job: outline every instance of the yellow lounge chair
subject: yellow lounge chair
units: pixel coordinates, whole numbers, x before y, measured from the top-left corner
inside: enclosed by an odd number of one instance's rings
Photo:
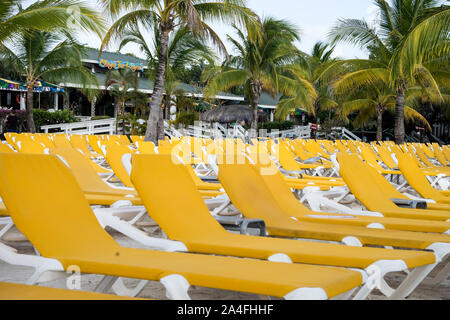
[[[228,290],[233,290],[290,299],[324,299],[336,297],[353,290],[362,284],[362,275],[358,272],[341,268],[267,262],[263,261],[181,253],[171,253],[121,247],[98,223],[81,190],[68,169],[57,157],[44,155],[1,154],[0,159],[0,193],[8,206],[15,224],[32,243],[42,256],[33,257],[48,264],[38,271],[65,271],[71,266],[78,266],[82,273],[101,274],[106,276],[101,287],[105,288],[111,277],[123,277],[155,281],[159,281],[166,287],[168,298],[189,299],[187,292],[190,285]],[[47,200],[47,190],[53,190],[53,197]],[[431,256],[424,259],[432,261],[435,257]]]
[[[69,301],[93,301],[116,300],[137,300],[139,299],[125,297],[121,297],[113,295],[88,292],[83,292],[52,288],[9,283],[0,282],[0,300],[9,301],[23,300],[42,301],[46,300]]]
[[[354,215],[344,212],[340,215],[335,213],[328,213],[312,211],[303,205],[292,193],[280,173],[272,174],[262,174],[261,168],[256,167],[250,166],[239,166],[235,170],[254,170],[261,180],[254,183],[264,183],[268,191],[270,191],[273,198],[289,217],[293,217],[301,221],[318,222],[322,222],[330,224],[350,225],[370,228],[373,226],[382,227],[388,229],[408,231],[412,231],[442,233],[450,232],[450,222],[445,222],[424,220],[404,219],[369,216]],[[265,198],[271,197],[266,194]],[[389,184],[385,179],[381,177],[384,180]]]
[[[17,142],[18,150],[20,153],[39,154],[44,154],[46,149],[49,149],[45,147],[45,146],[38,142],[31,140],[22,140],[24,141],[19,141]]]
[[[427,210],[403,208],[397,206],[387,194],[375,183],[367,183],[367,180],[361,177],[370,177],[370,173],[367,173],[367,165],[357,158],[357,157],[340,154],[338,157],[339,163],[341,164],[340,169],[341,175],[346,182],[348,187],[356,198],[361,201],[368,210],[381,213],[386,217],[391,217],[413,219],[427,220],[446,221],[450,219],[450,213],[438,210]]]
[[[55,149],[50,149],[50,154],[61,156],[69,165],[75,177],[85,193],[89,194],[122,197],[129,198],[130,202],[138,199],[136,191],[131,189],[123,188],[114,188],[100,178],[84,156],[78,151],[71,149]]]
[[[183,242],[190,252],[204,253],[274,260],[281,256],[285,256],[284,261],[313,264],[349,267],[366,269],[383,261],[388,264],[387,260],[402,260],[408,265],[413,262],[416,267],[424,264],[433,263],[434,259],[428,260],[422,260],[426,255],[431,258],[428,253],[409,251],[403,251],[369,248],[348,247],[336,244],[316,243],[283,239],[257,237],[227,233],[212,216],[203,202],[189,174],[184,166],[172,163],[171,156],[134,155],[132,180],[142,198],[149,213],[170,239]],[[175,199],[168,191],[172,185],[176,185],[183,191]],[[256,201],[266,202],[264,198]]]
[[[0,153],[12,153],[16,151],[8,144],[5,144],[0,142]]]
[[[403,174],[406,179],[412,188],[416,190],[421,196],[427,199],[431,199],[439,203],[446,204],[450,204],[450,197],[445,196],[437,190],[432,187],[429,182],[426,178],[423,173],[417,166],[411,158],[406,155],[396,155],[399,162],[399,167]]]
[[[350,236],[357,243],[363,245],[377,245],[404,248],[422,249],[431,248],[435,246],[441,247],[441,243],[446,248],[443,252],[444,256],[450,253],[450,235],[430,234],[413,232],[390,230],[376,230],[335,224],[302,222],[296,221],[287,215],[284,211],[277,203],[266,196],[270,191],[263,192],[260,190],[265,188],[264,184],[255,184],[250,177],[244,177],[240,170],[238,174],[235,169],[238,165],[221,165],[219,179],[224,187],[232,203],[245,217],[253,219],[263,219],[266,223],[270,235],[274,236],[304,238],[315,239],[340,242]],[[248,201],[249,197],[258,199],[258,201]]]
[[[432,151],[433,151],[437,160],[445,167],[450,166],[450,161],[447,160],[443,151],[440,146],[437,143],[433,143],[431,147],[432,147]]]
[[[394,203],[398,202],[398,204],[405,206],[409,204],[403,201],[408,201],[410,206],[421,206],[426,209],[443,211],[450,212],[450,205],[444,204],[432,203],[427,199],[418,199],[412,195],[409,199],[407,195],[402,193],[398,190],[390,183],[375,169],[369,166],[365,166],[365,176],[368,182],[377,184],[379,186],[379,190],[386,194]],[[401,186],[399,189],[402,190]]]
[[[96,158],[100,156],[100,154],[91,151],[89,148],[85,135],[77,135],[75,134],[70,136],[70,142],[74,149],[81,150],[82,153],[86,156],[90,158]]]
[[[125,154],[132,154],[136,151],[127,146],[121,145],[110,145],[104,147],[105,151],[105,158],[108,163],[111,167],[113,171],[118,178],[126,187],[130,188],[134,188],[134,187],[126,170],[123,165],[122,159]]]
[[[53,140],[54,148],[73,148],[72,144],[71,144],[69,139],[68,136],[67,136],[63,134],[57,134],[53,136]]]
[[[154,143],[150,141],[151,142],[140,141],[136,141],[135,144],[141,154],[156,154],[155,148],[155,144]]]

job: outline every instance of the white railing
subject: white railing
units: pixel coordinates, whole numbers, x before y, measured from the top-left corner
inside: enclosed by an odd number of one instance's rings
[[[342,137],[349,140],[360,141],[362,140],[357,136],[347,129],[342,127],[336,127],[331,129],[336,132],[337,132],[342,135]]]
[[[298,139],[310,139],[311,137],[311,128],[308,126],[297,126],[290,130],[279,131],[275,130],[273,132],[269,133],[268,134],[269,137],[274,138],[290,138],[294,137]]]
[[[72,123],[61,124],[42,126],[41,129],[44,133],[49,133],[50,129],[54,133],[77,134],[89,135],[100,134],[114,134],[116,130],[116,119],[106,119],[104,120],[88,121]]]

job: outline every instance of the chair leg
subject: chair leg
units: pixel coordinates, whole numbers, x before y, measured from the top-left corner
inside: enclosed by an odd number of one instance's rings
[[[402,283],[394,292],[393,294],[389,296],[389,299],[394,300],[399,300],[404,299],[410,295],[416,288],[427,276],[436,266],[437,264],[430,265],[419,267],[413,270]]]
[[[4,225],[4,226],[0,231],[0,240],[14,225],[14,224],[11,218],[7,218],[3,219],[0,219],[0,225]]]
[[[138,296],[149,282],[148,280],[141,280],[135,288],[131,289],[125,286],[125,285],[122,278],[118,278],[112,286],[112,289],[117,295],[121,296],[130,297],[134,297]]]
[[[107,293],[112,287],[116,281],[117,279],[117,277],[113,276],[104,276],[100,282],[95,289],[94,292],[101,293]]]
[[[437,285],[446,280],[450,275],[450,263],[449,263],[431,280],[431,284],[433,285]]]
[[[182,276],[174,274],[174,275],[167,276],[161,279],[160,281],[166,289],[166,295],[168,299],[173,300],[192,300],[188,294],[188,290],[190,286],[189,282]]]

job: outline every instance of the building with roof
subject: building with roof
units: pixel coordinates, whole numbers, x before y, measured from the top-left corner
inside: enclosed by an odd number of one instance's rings
[[[81,93],[82,83],[59,83],[58,85],[68,91],[63,95],[64,90],[56,89],[58,86],[51,85],[51,89],[40,90],[39,92],[50,92],[53,96],[45,95],[45,102],[44,107],[53,107],[53,109],[61,109],[63,105],[70,106],[83,116],[106,115],[113,116],[114,104],[114,98],[109,94],[110,88],[106,88],[106,83],[107,73],[111,70],[118,70],[128,68],[136,72],[138,77],[138,92],[147,94],[151,97],[154,85],[154,81],[146,76],[147,66],[146,61],[130,54],[125,54],[114,52],[103,51],[100,56],[98,50],[91,48],[87,48],[83,63],[91,72],[95,74],[99,84],[98,88],[93,88],[106,92],[99,100],[89,102],[87,98]],[[279,96],[275,99],[265,92],[261,97],[260,106],[261,111],[267,112],[268,117],[272,120]],[[216,99],[223,104],[243,104],[245,99],[241,96],[223,92],[216,95]],[[188,84],[183,83],[176,89],[181,89],[187,96],[191,96],[201,100],[203,97],[203,88]],[[2,102],[2,95],[0,95],[0,105],[16,107],[16,93],[13,98],[11,93],[5,95]],[[5,78],[3,89],[8,91],[13,84],[7,83]],[[41,97],[39,94],[35,105],[40,107],[41,103]],[[20,86],[15,85],[11,90],[20,91]]]

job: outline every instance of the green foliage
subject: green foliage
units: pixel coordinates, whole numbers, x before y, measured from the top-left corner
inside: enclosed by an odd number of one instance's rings
[[[176,100],[176,105],[178,110],[188,112],[193,112],[195,108],[195,105],[193,99],[190,97],[185,96],[181,95],[177,95]]]
[[[101,120],[111,119],[111,117],[107,116],[96,116],[91,118],[92,121]]]
[[[177,119],[174,123],[177,126],[182,125],[187,126],[194,125],[195,121],[199,120],[199,117],[197,113],[183,111],[178,114]]]
[[[34,109],[33,114],[35,124],[37,129],[42,126],[58,124],[79,122],[78,121],[75,116],[70,112],[66,110],[60,110],[53,112],[38,109]]]
[[[132,135],[137,135],[144,136],[147,128],[147,121],[141,117],[131,113],[126,113],[118,117],[118,119],[122,127],[129,127],[129,132],[126,132]]]
[[[264,129],[269,131],[269,132],[273,130],[279,130],[281,131],[293,129],[295,123],[291,121],[283,121],[279,122],[268,122],[260,125],[259,128],[260,129]]]

